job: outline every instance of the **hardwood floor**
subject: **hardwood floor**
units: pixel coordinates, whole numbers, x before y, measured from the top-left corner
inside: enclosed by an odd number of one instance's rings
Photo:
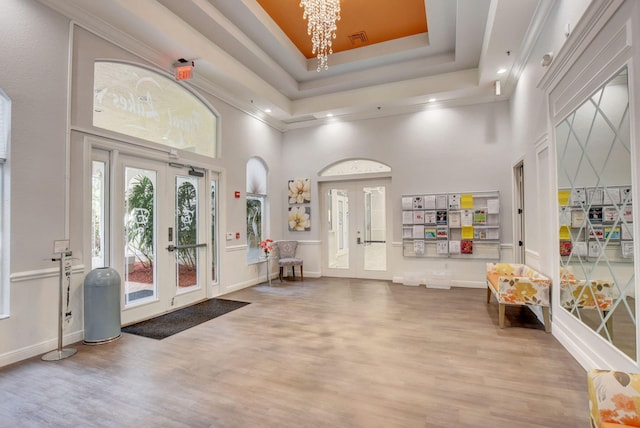
[[[125,334],[119,341],[97,346],[75,345],[79,353],[59,362],[43,362],[38,357],[0,369],[0,427],[357,427],[546,427],[588,427],[586,373],[549,333],[518,308],[507,308],[506,329],[499,329],[497,303],[485,304],[485,289],[440,290],[405,286],[382,281],[323,278],[255,286],[222,297],[252,303],[242,308],[161,341]],[[508,326],[530,323],[526,328]]]

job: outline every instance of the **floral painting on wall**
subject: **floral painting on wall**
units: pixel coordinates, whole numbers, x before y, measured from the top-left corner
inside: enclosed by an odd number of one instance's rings
[[[298,207],[290,207],[288,217],[288,231],[309,231],[311,227],[310,218],[310,207],[305,207],[302,206]]]
[[[298,178],[300,179],[289,180],[288,185],[288,194],[289,204],[300,204],[309,203],[311,200],[310,178]]]

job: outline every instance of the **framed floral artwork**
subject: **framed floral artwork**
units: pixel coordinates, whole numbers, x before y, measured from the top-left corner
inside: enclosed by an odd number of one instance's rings
[[[310,207],[299,206],[301,207],[289,207],[288,220],[288,231],[309,231],[311,227],[310,218]]]
[[[311,200],[310,178],[299,178],[299,179],[288,180],[288,196],[289,204],[300,204],[309,203]]]

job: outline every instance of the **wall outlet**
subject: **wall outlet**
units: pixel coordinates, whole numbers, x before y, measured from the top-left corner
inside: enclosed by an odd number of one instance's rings
[[[228,232],[226,235],[226,240],[231,240],[235,237],[234,236],[233,232]]]

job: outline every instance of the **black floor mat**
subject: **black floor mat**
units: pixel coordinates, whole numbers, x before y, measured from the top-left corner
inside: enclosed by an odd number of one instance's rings
[[[163,339],[170,336],[249,304],[248,302],[243,302],[214,298],[167,314],[121,328],[123,332],[139,335],[155,339]]]

